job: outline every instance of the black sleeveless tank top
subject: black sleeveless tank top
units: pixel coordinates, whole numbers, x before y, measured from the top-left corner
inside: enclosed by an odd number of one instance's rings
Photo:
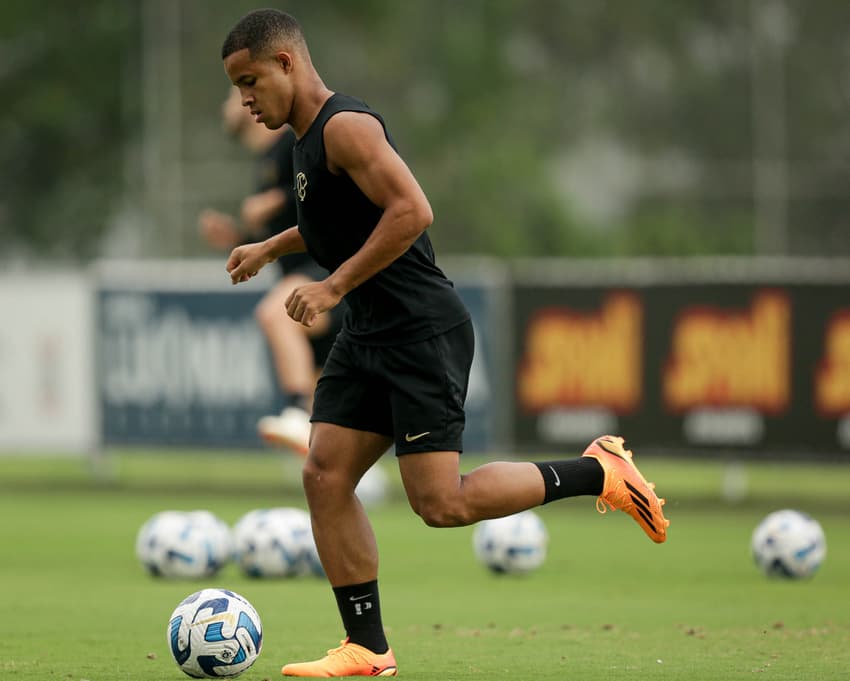
[[[268,220],[264,227],[264,237],[270,237],[297,224],[297,209],[294,190],[293,157],[293,150],[296,140],[295,134],[290,126],[275,140],[274,144],[262,153],[258,161],[256,172],[256,191],[262,192],[272,189],[282,189],[287,197],[283,209]],[[284,275],[311,265],[313,261],[308,253],[292,253],[280,257],[277,262]],[[257,240],[251,237],[247,242]]]
[[[401,257],[344,296],[348,305],[342,329],[353,341],[371,345],[397,345],[422,340],[444,332],[466,321],[470,316],[451,283],[435,263],[434,253],[429,236],[425,231]],[[328,170],[323,136],[324,126],[333,115],[342,111],[365,112],[380,121],[390,144],[395,147],[382,118],[359,99],[335,93],[325,103],[308,130],[294,147],[295,196],[297,204],[299,230],[309,252],[318,264],[332,272],[361,248],[381,218],[382,209],[372,203],[347,174],[335,175]]]

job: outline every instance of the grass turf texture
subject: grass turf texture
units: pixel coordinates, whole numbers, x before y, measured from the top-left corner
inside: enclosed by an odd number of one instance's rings
[[[538,509],[550,533],[549,557],[537,572],[521,578],[492,575],[474,561],[471,546],[472,528],[440,530],[425,527],[406,506],[395,475],[390,503],[371,512],[382,553],[381,581],[384,618],[403,678],[427,681],[493,680],[629,680],[845,679],[850,669],[850,617],[847,607],[850,555],[850,467],[746,464],[750,494],[735,506],[722,502],[723,467],[713,462],[658,460],[637,454],[642,470],[668,499],[667,511],[672,523],[667,544],[656,547],[624,513],[597,515],[591,498],[572,499]],[[208,581],[165,581],[148,578],[133,556],[137,529],[153,513],[168,508],[212,510],[231,523],[249,509],[278,505],[305,506],[298,485],[298,462],[269,454],[174,454],[121,453],[109,456],[96,480],[80,460],[0,458],[0,584],[4,585],[0,626],[0,677],[26,681],[174,681],[187,678],[172,661],[164,640],[168,616],[183,596],[206,586],[224,586],[245,595],[259,611],[265,630],[260,659],[240,679],[277,679],[283,662],[318,657],[342,636],[332,595],[323,579],[260,581],[243,577],[233,564]],[[766,512],[790,506],[811,512],[824,525],[829,551],[821,571],[809,582],[770,580],[758,573],[749,556],[750,533]],[[383,464],[394,472],[390,456]]]

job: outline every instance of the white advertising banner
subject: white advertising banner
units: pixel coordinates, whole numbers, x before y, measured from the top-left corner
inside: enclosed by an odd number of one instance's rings
[[[75,272],[59,273],[27,270],[19,275],[0,275],[0,311],[3,321],[0,325],[0,453],[86,453],[98,441],[94,391],[95,372],[93,363],[94,345],[93,293],[91,280],[86,274]]]

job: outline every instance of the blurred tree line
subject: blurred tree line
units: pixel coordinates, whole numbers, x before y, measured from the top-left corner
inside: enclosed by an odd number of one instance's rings
[[[4,253],[82,259],[96,255],[114,212],[119,209],[125,189],[122,145],[135,135],[131,122],[137,103],[131,85],[136,78],[133,54],[139,53],[138,24],[134,3],[91,0],[27,2],[23,0],[8,0],[0,3],[0,82],[6,95],[0,117],[0,234]]]
[[[441,252],[525,255],[849,254],[847,160],[850,153],[850,17],[844,0],[411,0],[296,0],[275,5],[293,13],[303,24],[315,63],[329,88],[361,97],[384,115],[403,154],[429,195],[437,217],[431,232]],[[251,160],[220,131],[219,108],[228,86],[218,57],[221,40],[236,20],[257,4],[236,0],[50,0],[37,4],[13,0],[0,4],[0,76],[8,96],[0,121],[3,180],[0,195],[0,236],[8,253],[85,260],[102,254],[188,256],[204,253],[195,231],[195,215],[205,205],[232,209],[251,185]]]

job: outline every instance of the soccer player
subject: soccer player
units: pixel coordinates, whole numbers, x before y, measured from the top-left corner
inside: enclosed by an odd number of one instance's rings
[[[335,337],[341,326],[342,308],[336,308],[322,315],[311,328],[295,322],[286,315],[284,303],[293,289],[307,282],[323,279],[328,274],[306,253],[295,253],[278,258],[281,278],[263,297],[255,309],[255,317],[269,345],[279,384],[285,400],[278,413],[265,416],[256,424],[260,436],[270,443],[287,447],[306,456],[310,429],[309,415],[315,383]],[[273,131],[255,122],[247,109],[242,107],[238,89],[232,88],[222,107],[223,128],[258,158],[256,191],[242,201],[239,222],[233,216],[211,209],[202,210],[198,220],[202,235],[212,247],[230,250],[238,244],[275,234],[297,223],[297,215],[293,192],[292,152],[296,137],[288,125]]]
[[[289,123],[298,138],[294,150],[298,225],[259,243],[236,247],[225,264],[234,285],[246,281],[281,255],[306,249],[331,273],[326,279],[297,287],[287,300],[287,313],[295,320],[310,327],[318,315],[346,300],[349,306],[315,391],[310,446],[303,468],[303,482],[319,554],[334,593],[346,635],[341,645],[315,661],[285,664],[281,672],[289,677],[394,676],[398,668],[382,627],[378,582],[378,554],[372,527],[353,491],[359,479],[393,443],[402,480],[411,507],[429,527],[455,527],[514,513],[562,498],[580,495],[598,496],[597,505],[627,511],[655,542],[664,542],[668,523],[652,485],[645,481],[619,437],[599,436],[578,459],[543,462],[490,462],[462,475],[459,468],[467,382],[474,342],[469,314],[436,262],[426,229],[432,222],[431,206],[412,173],[397,152],[381,116],[359,100],[329,90],[313,66],[303,32],[293,16],[268,8],[247,13],[231,30],[221,48],[225,71],[255,118],[273,130]]]

